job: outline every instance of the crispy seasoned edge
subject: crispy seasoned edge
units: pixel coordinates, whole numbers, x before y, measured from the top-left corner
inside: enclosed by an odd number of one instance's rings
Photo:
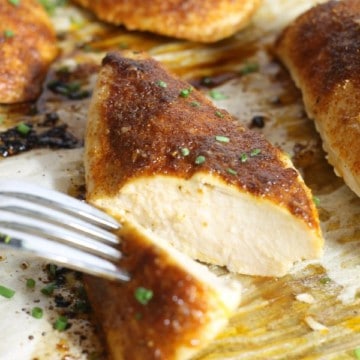
[[[230,311],[224,304],[212,287],[193,276],[172,258],[162,249],[153,245],[142,233],[125,223],[121,231],[123,259],[118,263],[121,267],[128,270],[131,275],[131,279],[129,283],[112,282],[89,276],[85,276],[85,284],[95,315],[102,327],[109,350],[114,359],[175,359],[182,350],[194,351],[206,345],[209,340],[210,327],[216,322],[219,326],[218,331],[225,324],[230,315]],[[138,302],[135,297],[135,290],[140,287],[153,291],[153,298],[145,305]]]
[[[190,88],[188,84],[172,76],[158,63],[142,54],[137,55],[126,53],[127,58],[118,53],[110,53],[104,60],[90,112],[93,120],[89,122],[86,137],[87,141],[92,138],[91,147],[86,145],[87,183],[91,184],[88,196],[90,200],[101,197],[115,196],[123,185],[132,178],[152,176],[158,174],[181,177],[187,179],[199,172],[207,172],[219,177],[228,184],[259,197],[273,201],[286,208],[320,234],[317,212],[312,200],[310,191],[304,184],[298,173],[281,152],[270,144],[260,135],[243,127],[224,110],[215,108],[201,93],[193,89],[188,97],[180,97],[181,90]],[[217,135],[229,137],[230,142],[223,143],[216,140]],[[200,165],[195,164],[198,156],[205,156],[205,162]],[[187,156],[182,156],[181,151],[184,147],[191,153]],[[250,156],[253,149],[260,149],[260,155]],[[166,88],[159,86],[157,81],[162,81],[167,84]],[[247,154],[247,161],[242,161],[242,154]],[[191,103],[199,103],[195,108]]]
[[[122,24],[131,30],[137,30],[150,31],[164,35],[196,41],[205,42],[214,42],[229,36],[233,34],[248,24],[255,12],[261,4],[261,0],[247,0],[243,1],[221,0],[206,0],[202,1],[192,0],[185,1],[179,0],[162,1],[158,0],[147,2],[139,0],[132,1],[131,4],[123,1],[113,0],[98,1],[76,0],[77,3],[94,12],[101,19],[116,24]]]
[[[4,0],[0,4],[0,76],[0,102],[9,103],[27,101],[35,99],[40,94],[42,82],[51,63],[58,54],[56,35],[49,18],[42,6],[36,0],[22,0],[17,7]],[[6,38],[5,33],[8,29],[13,30],[14,36],[10,38]]]
[[[328,159],[354,191],[359,192],[360,164],[359,154],[360,146],[358,139],[360,135],[359,116],[360,112],[360,16],[360,2],[352,0],[346,0],[341,2],[332,1],[316,6],[301,16],[283,32],[277,41],[275,48],[279,57],[287,67],[296,83],[302,91],[305,106],[309,116],[314,119],[317,128],[323,140],[324,146],[329,155]]]

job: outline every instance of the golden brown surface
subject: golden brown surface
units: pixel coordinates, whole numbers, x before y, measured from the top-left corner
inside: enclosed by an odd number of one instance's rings
[[[248,24],[257,8],[258,8],[262,0],[189,0],[185,1],[181,0],[156,0],[150,1],[136,0],[130,1],[120,0],[104,0],[100,1],[88,0],[74,0],[79,4],[92,11],[101,19],[114,24],[122,24],[131,30],[136,30],[149,31],[168,36],[203,42],[213,42],[228,37]]]
[[[42,82],[51,63],[54,60],[58,53],[55,33],[47,14],[37,0],[23,0],[17,5],[13,5],[7,0],[0,0],[0,103],[12,103],[23,102],[36,99],[41,90]]]
[[[360,195],[360,58],[359,54],[360,44],[360,2],[356,0],[346,0],[341,2],[333,1],[315,7],[296,20],[294,24],[288,27],[280,37],[276,45],[278,55],[288,68],[297,85],[301,89],[307,113],[314,121],[323,141],[324,148],[328,153],[328,160],[353,191]]]
[[[177,359],[182,360],[188,359],[190,355],[206,345],[213,332],[209,327],[220,319],[227,319],[230,313],[212,287],[196,278],[173,258],[166,251],[148,241],[148,237],[129,225],[125,225],[121,231],[124,259],[120,262],[120,266],[128,270],[131,275],[130,283],[109,282],[102,279],[91,277],[86,277],[85,282],[95,315],[102,327],[104,336],[112,359],[127,360]],[[141,304],[135,297],[135,292],[138,287],[143,287],[153,292],[153,296],[147,304]],[[221,331],[221,320],[216,330]]]
[[[193,89],[187,97],[181,97],[181,90],[190,89],[190,85],[172,76],[158,63],[142,54],[127,52],[124,57],[117,51],[106,56],[99,78],[97,98],[90,112],[96,112],[100,120],[91,122],[87,131],[87,140],[89,144],[86,149],[88,200],[93,201],[100,197],[114,197],[123,185],[132,178],[159,174],[176,176],[186,180],[198,172],[210,173],[218,176],[227,183],[261,198],[268,199],[287,208],[292,214],[301,219],[320,234],[317,214],[309,190],[304,186],[297,172],[287,160],[280,150],[274,147],[259,134],[245,128],[225,110],[219,110],[197,90]],[[229,138],[229,142],[225,143],[216,140],[216,136],[224,136]],[[205,156],[205,163],[196,164],[197,156]],[[180,151],[185,148],[189,150],[189,156],[183,156]],[[254,150],[261,151],[255,156],[251,155]],[[159,86],[159,81],[166,83],[166,87]],[[246,153],[246,161],[241,159]]]

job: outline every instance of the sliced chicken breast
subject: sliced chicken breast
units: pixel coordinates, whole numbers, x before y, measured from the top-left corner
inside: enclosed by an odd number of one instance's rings
[[[239,283],[225,277],[216,276],[205,267],[176,250],[165,241],[155,237],[153,233],[125,224],[120,234],[123,238],[122,249],[124,257],[120,264],[122,268],[127,269],[132,276],[129,283],[107,282],[100,278],[86,277],[85,283],[94,313],[102,327],[109,351],[112,360],[187,360],[203,348],[223,329],[233,311],[239,303],[241,289]]]
[[[262,136],[243,127],[224,110],[217,109],[199,92],[186,83],[172,76],[158,63],[142,54],[127,53],[123,56],[115,51],[104,59],[90,108],[86,134],[85,163],[88,201],[110,212],[120,219],[148,229],[191,257],[207,263],[225,266],[231,271],[242,273],[269,276],[280,276],[285,274],[296,260],[316,258],[321,255],[323,245],[317,212],[310,192],[286,155],[266,141]]]
[[[0,103],[6,104],[22,102],[33,100],[37,98],[41,91],[42,83],[46,75],[48,68],[58,53],[56,37],[51,23],[47,14],[37,0],[22,0],[17,3],[6,0],[0,0]]]
[[[360,44],[360,2],[356,0],[345,0],[343,1],[331,1],[313,8],[301,16],[283,32],[276,44],[276,50],[279,57],[289,70],[297,86],[301,89],[306,110],[309,117],[313,119],[322,139],[329,163],[334,167],[336,172],[356,194],[360,196],[360,58],[359,54]]]
[[[79,4],[92,11],[101,19],[108,22],[119,25],[121,24],[130,30],[137,30],[148,31],[168,36],[202,42],[213,42],[228,37],[248,24],[257,8],[259,7],[261,0],[170,0],[155,0],[151,1],[135,0],[130,1],[124,0],[105,0],[101,1],[85,0],[74,0]]]

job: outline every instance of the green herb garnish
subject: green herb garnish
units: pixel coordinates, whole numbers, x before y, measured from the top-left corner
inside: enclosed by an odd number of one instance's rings
[[[253,149],[252,149],[250,153],[250,156],[253,157],[254,157],[260,154],[261,152],[261,150],[257,148]]]
[[[354,348],[354,355],[356,359],[360,360],[360,348],[356,348],[355,350]]]
[[[36,283],[34,279],[30,278],[29,277],[26,281],[26,287],[29,288],[34,288]]]
[[[135,291],[135,295],[134,293],[135,298],[139,303],[146,306],[153,297],[153,291],[143,287],[138,287]]]
[[[43,309],[39,307],[34,307],[31,312],[32,317],[36,318],[37,319],[41,319],[43,316]]]
[[[242,69],[240,70],[240,74],[242,75],[246,75],[251,73],[256,72],[259,70],[259,64],[255,63],[249,63],[245,65],[244,65]]]
[[[227,168],[226,170],[229,174],[233,175],[237,175],[237,173],[234,169],[230,168]]]
[[[167,83],[161,80],[160,80],[156,83],[159,87],[164,88],[168,87],[167,86]]]
[[[14,31],[10,29],[5,29],[3,33],[5,37],[5,38],[10,39],[8,38],[13,38],[15,35]]]
[[[218,136],[215,136],[216,141],[224,143],[228,143],[230,142],[230,138],[226,136],[220,135],[216,135]]]
[[[210,97],[215,100],[223,100],[228,98],[228,96],[227,96],[221,92],[215,89],[214,89],[209,92]]]
[[[320,206],[320,200],[317,196],[313,196],[313,201],[316,207]]]
[[[59,331],[65,331],[68,326],[68,319],[64,316],[59,316],[56,320],[54,324],[54,329],[55,329]]]
[[[245,163],[248,159],[248,155],[245,153],[243,153],[240,157],[241,162]]]
[[[204,163],[205,163],[206,159],[205,156],[201,155],[200,155],[196,157],[195,162],[196,165],[200,165]]]
[[[18,126],[17,124],[16,131],[22,135],[26,135],[31,131],[31,127],[28,125],[24,123],[20,123]]]
[[[8,0],[9,3],[14,6],[19,6],[20,2],[20,0]]]
[[[11,289],[4,286],[1,286],[0,284],[0,296],[4,297],[9,299],[13,297],[15,293],[15,291]]]
[[[217,117],[222,118],[224,117],[224,114],[222,112],[218,111],[216,111],[215,114]]]
[[[190,87],[186,89],[182,89],[179,94],[179,96],[185,98],[189,96],[193,89],[191,88],[193,87]]]
[[[180,151],[183,156],[188,156],[190,154],[190,150],[187,148],[181,148]]]
[[[200,105],[200,103],[196,101],[194,101],[189,104],[193,107],[199,107]]]
[[[51,283],[41,289],[41,291],[44,295],[48,296],[52,295],[55,289],[55,284],[53,283]]]
[[[328,277],[324,277],[322,278],[318,281],[322,284],[326,284],[330,282],[332,280]]]

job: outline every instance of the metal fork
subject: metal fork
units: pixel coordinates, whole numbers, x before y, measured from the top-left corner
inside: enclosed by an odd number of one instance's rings
[[[81,201],[57,191],[46,189],[42,187],[22,181],[0,180],[0,247],[13,248],[25,253],[46,259],[53,263],[79,271],[106,278],[125,281],[129,281],[129,275],[116,265],[122,254],[116,247],[119,243],[119,237],[112,232],[121,227],[114,219],[103,212]]]

